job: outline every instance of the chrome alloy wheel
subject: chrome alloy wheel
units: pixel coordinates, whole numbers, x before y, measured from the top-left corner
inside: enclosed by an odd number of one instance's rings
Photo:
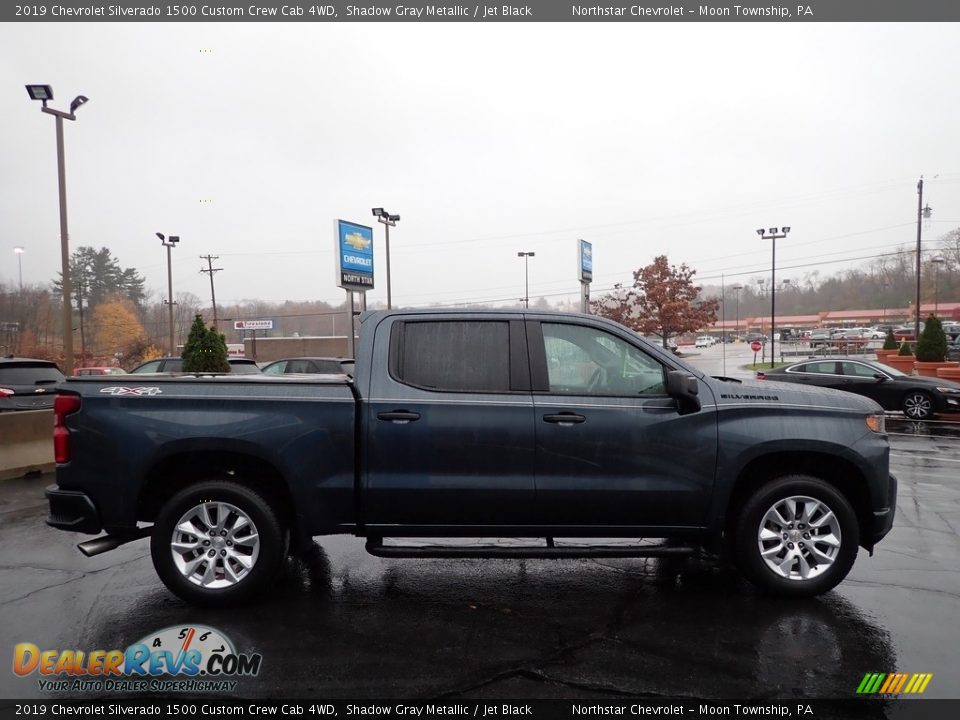
[[[904,412],[909,418],[917,420],[927,419],[932,414],[933,406],[931,400],[925,393],[919,392],[915,392],[908,395],[904,400]]]
[[[811,579],[827,571],[838,557],[841,545],[841,533],[839,521],[830,508],[822,501],[806,496],[791,496],[779,500],[767,510],[761,521],[758,532],[758,544],[761,557],[769,568],[779,576],[789,580],[803,581]]]
[[[195,506],[182,515],[174,529],[170,546],[175,566],[184,577],[194,584],[207,589],[232,587],[249,575],[257,560],[260,548],[259,536],[255,525],[248,515],[232,504],[221,502],[206,502]]]

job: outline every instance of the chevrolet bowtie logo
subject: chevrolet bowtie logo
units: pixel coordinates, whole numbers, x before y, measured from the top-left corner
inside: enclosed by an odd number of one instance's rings
[[[369,248],[371,241],[359,233],[350,233],[345,236],[344,243],[358,251],[363,251]]]

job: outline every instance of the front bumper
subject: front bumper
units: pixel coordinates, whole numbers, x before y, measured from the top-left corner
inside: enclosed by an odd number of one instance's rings
[[[872,540],[873,544],[877,543],[887,535],[893,526],[896,509],[898,482],[895,476],[891,474],[889,477],[888,492],[888,507],[873,513],[873,531]]]
[[[102,523],[97,509],[94,503],[85,493],[78,491],[62,490],[56,485],[49,485],[44,492],[49,504],[50,512],[46,521],[49,526],[66,531],[94,534],[99,533],[102,529]]]

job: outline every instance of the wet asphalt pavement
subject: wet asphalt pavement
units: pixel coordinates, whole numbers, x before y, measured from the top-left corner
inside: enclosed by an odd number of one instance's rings
[[[871,558],[862,549],[850,577],[834,591],[814,600],[790,601],[763,596],[716,560],[389,560],[366,555],[361,540],[349,537],[320,538],[310,559],[290,561],[273,594],[257,604],[229,610],[194,609],[167,592],[153,572],[146,539],[90,559],[74,549],[81,537],[46,528],[43,490],[53,476],[0,482],[0,651],[11,657],[14,643],[32,642],[44,649],[121,649],[150,633],[172,625],[207,624],[224,632],[242,652],[263,653],[261,674],[241,680],[234,696],[260,697],[456,699],[468,698],[850,698],[866,672],[933,672],[925,697],[960,697],[960,568],[960,422],[919,424],[890,419],[888,427],[900,493],[894,529]],[[37,675],[24,679],[0,671],[0,698],[51,698],[37,687]],[[720,348],[709,348],[691,360],[709,372]],[[740,363],[727,356],[727,375]]]

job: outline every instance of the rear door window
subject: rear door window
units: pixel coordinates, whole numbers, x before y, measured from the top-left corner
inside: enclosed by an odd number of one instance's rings
[[[430,390],[471,392],[510,392],[510,340],[509,323],[505,321],[425,321],[404,323],[395,369],[398,381]]]
[[[816,362],[808,363],[789,370],[789,372],[821,374],[827,374],[832,375],[837,374],[836,365],[836,361],[824,361],[822,362]]]
[[[269,365],[268,367],[263,370],[263,373],[268,375],[283,374],[288,363],[288,361],[279,361]]]

